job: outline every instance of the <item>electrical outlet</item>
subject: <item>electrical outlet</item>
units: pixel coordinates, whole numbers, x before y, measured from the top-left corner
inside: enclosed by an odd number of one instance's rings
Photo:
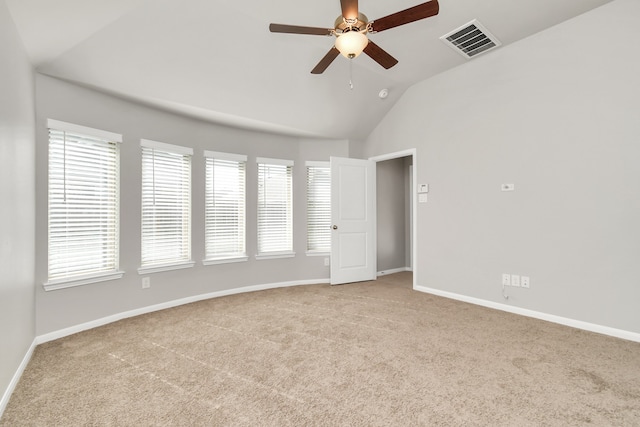
[[[518,287],[520,287],[520,276],[518,275],[511,275],[511,286]]]
[[[502,285],[505,286],[510,286],[511,284],[511,275],[509,274],[502,274]]]
[[[324,266],[330,266],[330,258],[324,258]]]
[[[521,284],[520,282],[521,287],[526,288],[530,288],[530,278],[527,276],[522,276],[521,279]]]
[[[142,289],[146,289],[150,288],[150,277],[143,277],[142,280]]]
[[[501,184],[501,191],[505,192],[506,191],[514,191],[515,189],[515,185],[512,183],[504,183],[506,184]]]

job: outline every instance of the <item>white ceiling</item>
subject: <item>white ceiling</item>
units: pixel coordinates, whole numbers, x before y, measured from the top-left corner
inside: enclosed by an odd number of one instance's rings
[[[27,50],[38,71],[152,105],[230,125],[283,133],[333,138],[364,139],[410,85],[468,61],[439,40],[440,36],[476,18],[502,43],[501,49],[521,39],[601,5],[612,0],[440,0],[440,15],[371,35],[371,39],[400,61],[395,67],[385,70],[364,54],[352,61],[353,90],[349,89],[350,61],[339,56],[322,75],[311,75],[310,71],[333,45],[333,37],[269,33],[269,22],[331,28],[340,11],[339,0],[6,0]],[[418,4],[423,0],[360,0],[358,8],[372,20]],[[382,88],[389,89],[389,97],[383,101],[377,97]]]

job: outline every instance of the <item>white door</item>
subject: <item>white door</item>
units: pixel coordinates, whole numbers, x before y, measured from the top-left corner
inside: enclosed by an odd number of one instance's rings
[[[332,220],[331,257],[331,277],[330,281],[331,285],[376,279],[376,171],[375,162],[366,160],[331,157],[331,216]]]

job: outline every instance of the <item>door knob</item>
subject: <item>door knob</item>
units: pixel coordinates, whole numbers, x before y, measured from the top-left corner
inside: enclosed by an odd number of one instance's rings
[[[337,225],[333,225],[332,228],[333,230],[337,230],[338,228],[338,226]]]

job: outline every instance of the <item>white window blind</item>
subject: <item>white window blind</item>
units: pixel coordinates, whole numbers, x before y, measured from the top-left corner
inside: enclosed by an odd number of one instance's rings
[[[48,281],[45,285],[45,290],[55,289],[59,283],[106,276],[118,273],[119,216],[119,143],[122,139],[120,135],[57,121],[49,120],[48,221]],[[97,280],[88,280],[81,284]]]
[[[224,153],[205,151],[206,162],[205,209],[205,260],[212,260],[246,256],[245,243],[245,193],[246,171],[246,156]]]
[[[292,178],[293,162],[285,160],[258,158],[258,255],[291,253],[293,249]]]
[[[330,252],[331,248],[331,191],[330,168],[328,162],[307,162],[307,251],[311,253],[315,252],[320,253],[325,253]]]
[[[148,140],[142,140],[142,242],[141,267],[169,266],[184,263],[191,263],[191,165],[192,149]]]

